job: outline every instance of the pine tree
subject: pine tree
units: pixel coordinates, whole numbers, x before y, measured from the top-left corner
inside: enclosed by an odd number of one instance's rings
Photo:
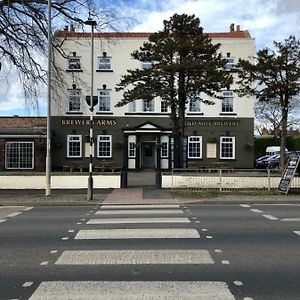
[[[211,40],[208,35],[203,33],[203,29],[200,25],[200,20],[193,15],[190,16],[185,14],[180,15],[176,14],[169,19],[163,22],[164,30],[149,35],[149,41],[144,43],[140,49],[132,53],[132,57],[142,62],[152,62],[152,67],[144,70],[139,69],[129,70],[127,74],[122,76],[121,82],[117,86],[116,91],[123,90],[123,99],[115,106],[122,106],[136,100],[146,100],[150,101],[156,97],[161,97],[167,104],[171,111],[171,117],[175,149],[174,154],[174,167],[183,167],[183,139],[185,135],[185,114],[186,106],[189,101],[194,101],[199,100],[204,103],[209,104],[214,104],[208,97],[218,97],[217,94],[223,89],[229,87],[232,81],[232,75],[224,71],[224,66],[227,62],[218,51],[220,44],[212,44]],[[200,92],[203,97],[200,100]]]
[[[240,84],[239,95],[253,95],[257,97],[257,100],[263,103],[272,103],[277,105],[281,109],[280,134],[280,166],[283,170],[285,163],[286,155],[285,155],[287,132],[288,118],[289,110],[295,106],[295,101],[299,103],[300,87],[300,40],[296,40],[295,36],[291,36],[282,43],[274,41],[275,50],[271,50],[267,48],[258,51],[254,61],[252,62],[244,60],[239,60],[238,71],[240,79],[238,82]],[[255,81],[256,85],[252,85]]]

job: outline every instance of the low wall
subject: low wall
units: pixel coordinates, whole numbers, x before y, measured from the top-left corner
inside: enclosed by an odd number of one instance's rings
[[[0,189],[45,189],[46,183],[46,179],[45,175],[37,175],[33,176],[29,175],[14,175],[10,176],[0,176]],[[88,175],[52,175],[51,178],[51,189],[83,189],[87,188]],[[116,175],[93,175],[94,188],[120,188],[120,175],[118,174]]]

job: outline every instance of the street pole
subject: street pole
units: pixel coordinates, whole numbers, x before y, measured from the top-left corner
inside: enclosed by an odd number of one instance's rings
[[[87,196],[87,200],[89,201],[93,200],[93,144],[94,140],[93,135],[93,95],[94,73],[94,26],[96,26],[96,21],[93,20],[89,18],[85,23],[86,25],[90,25],[91,27],[91,83],[90,104],[90,129],[89,133],[90,147],[90,151],[89,172],[88,183]]]
[[[52,51],[52,43],[51,16],[51,0],[48,0],[48,66],[47,79],[48,83],[47,94],[47,144],[46,149],[47,147],[46,154],[46,196],[52,195],[51,194],[51,73]]]

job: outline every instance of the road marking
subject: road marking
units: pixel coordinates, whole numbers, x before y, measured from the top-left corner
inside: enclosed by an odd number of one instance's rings
[[[102,215],[123,214],[121,215],[130,214],[139,214],[137,215],[144,214],[181,214],[185,213],[181,210],[179,209],[168,209],[162,210],[156,209],[158,210],[100,210],[95,213],[97,215]]]
[[[50,252],[51,254],[55,254],[59,251],[57,250],[51,250]]]
[[[248,208],[250,207],[250,205],[244,204],[240,204],[241,207]]]
[[[78,225],[79,225],[83,224],[80,222],[75,223]]]
[[[152,300],[156,299],[199,300],[213,299],[216,300],[233,300],[235,299],[228,287],[227,282],[197,281],[112,281],[79,281],[75,282],[67,281],[53,281],[51,282],[42,282],[30,298],[28,300],[34,300],[41,299],[45,300],[56,299],[93,299],[102,300],[135,299]]]
[[[171,228],[157,229],[150,229],[108,229],[86,230],[80,230],[75,237],[75,239],[135,239],[146,239],[159,238],[163,239],[172,238],[185,238],[183,239],[192,238],[200,238],[199,233],[194,229]]]
[[[151,208],[180,208],[180,206],[178,205],[169,205],[165,204],[167,205],[106,205],[101,207],[101,209],[134,209]]]
[[[296,222],[300,221],[300,218],[286,218],[284,219],[280,219],[280,221],[290,222],[289,221],[291,222],[296,221]]]
[[[48,261],[44,261],[46,262],[43,262],[39,265],[48,265]]]
[[[218,249],[213,250],[217,253],[222,253],[222,250]]]
[[[145,265],[154,264],[214,264],[214,262],[207,250],[156,250],[98,250],[76,251],[64,251],[55,264],[62,265],[124,265],[147,264]]]
[[[207,232],[209,230],[204,228],[202,230],[203,232]]]
[[[74,230],[68,230],[69,233],[74,233],[76,231]]]
[[[205,237],[208,239],[212,239],[213,237],[209,235]]]
[[[5,222],[7,220],[5,219],[1,219],[0,222],[1,223]]]
[[[233,283],[237,286],[243,286],[243,283],[240,281],[234,281]]]
[[[270,220],[277,220],[279,219],[271,215],[264,215],[262,216]]]
[[[222,262],[222,264],[227,265],[231,264],[230,263],[228,260],[224,260],[220,262]]]
[[[300,236],[300,231],[294,231],[294,233]]]
[[[25,282],[23,285],[23,287],[28,287],[32,286],[33,282]]]
[[[68,237],[63,237],[62,240],[68,240],[70,238]]]
[[[195,223],[200,223],[202,221],[195,221]]]
[[[261,210],[257,209],[249,209],[253,212],[258,213],[263,213]]]
[[[193,220],[197,220],[197,217],[192,217]]]
[[[86,219],[84,218],[82,219],[80,220],[82,221],[86,221]]]
[[[22,210],[24,211],[28,211],[33,209],[35,207],[26,207]]]
[[[125,224],[144,223],[190,223],[190,221],[188,218],[180,217],[161,218],[157,217],[158,218],[115,218],[91,219],[86,223],[89,224]]]
[[[18,215],[22,214],[22,212],[14,212],[16,213],[12,213],[6,216],[7,217],[14,217]]]

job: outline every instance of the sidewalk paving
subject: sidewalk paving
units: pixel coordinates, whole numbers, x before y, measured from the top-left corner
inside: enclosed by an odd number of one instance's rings
[[[94,196],[92,201],[87,201],[87,197],[86,190],[53,190],[50,196],[45,196],[45,190],[0,190],[0,206],[9,205],[25,205],[36,206],[49,205],[73,205],[116,204],[194,204],[198,203],[209,204],[231,204],[246,203],[250,204],[257,203],[267,204],[276,203],[300,203],[300,194],[276,195],[262,195],[258,196],[246,195],[220,195],[210,198],[183,197],[178,195],[174,195],[170,189],[161,189],[142,187],[137,188],[117,189],[100,189],[94,190]]]

